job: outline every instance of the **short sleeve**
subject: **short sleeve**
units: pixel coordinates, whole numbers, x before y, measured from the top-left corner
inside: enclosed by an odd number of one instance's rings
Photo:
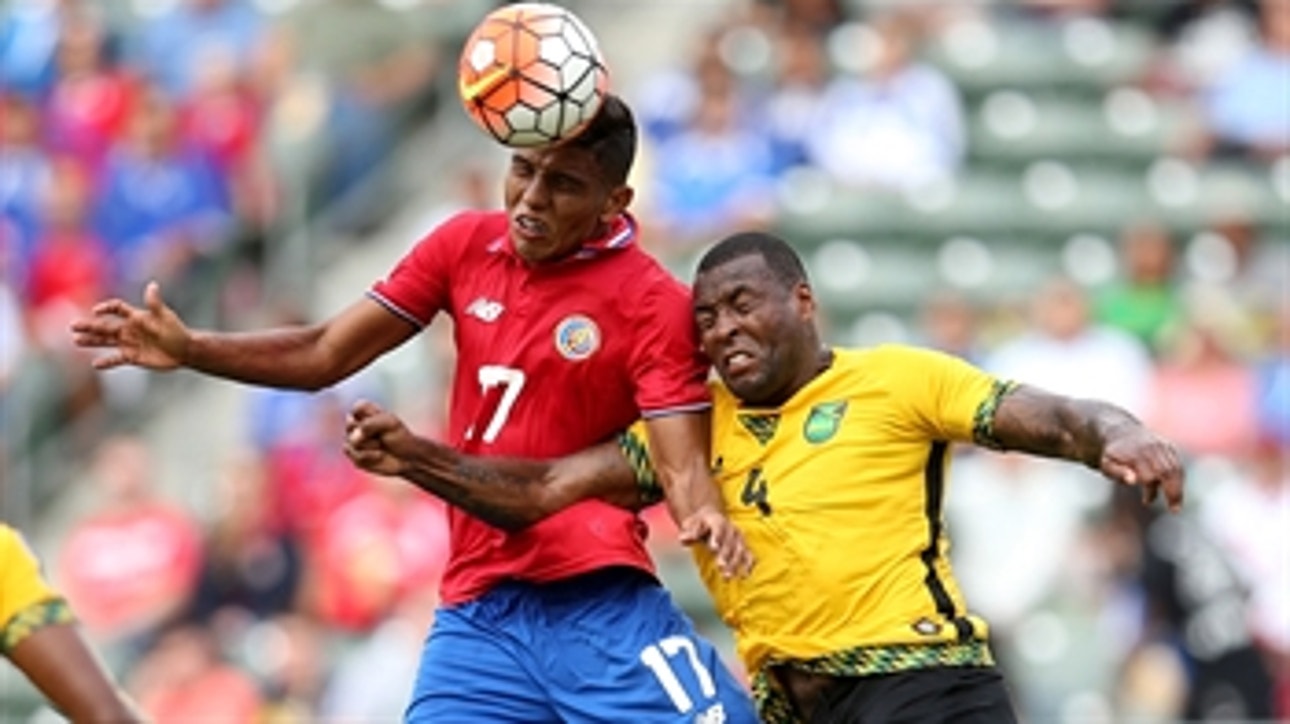
[[[710,407],[710,395],[707,386],[708,364],[699,350],[697,332],[691,308],[689,291],[673,278],[666,277],[651,287],[641,298],[635,321],[636,330],[631,357],[631,365],[637,405],[645,417],[703,410]]]
[[[72,617],[66,602],[44,579],[37,559],[16,531],[0,524],[0,654],[8,654],[20,641],[44,626],[70,622]]]
[[[428,326],[436,314],[448,306],[450,299],[450,287],[452,270],[471,236],[479,218],[477,214],[463,213],[449,219],[426,235],[398,262],[387,276],[373,285],[367,295],[394,313],[420,328]]]
[[[1007,384],[962,359],[939,351],[894,345],[880,349],[879,354],[889,357],[882,366],[888,376],[888,388],[891,395],[905,405],[920,427],[935,439],[957,442],[988,442],[999,397],[1010,388]]]

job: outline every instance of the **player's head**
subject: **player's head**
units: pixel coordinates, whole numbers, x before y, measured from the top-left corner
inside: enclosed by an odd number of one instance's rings
[[[766,232],[742,232],[726,238],[714,245],[701,259],[695,276],[693,302],[702,348],[724,382],[742,401],[756,405],[773,406],[781,404],[817,374],[822,350],[815,322],[816,303],[803,264],[793,248],[784,240]]]
[[[637,146],[637,126],[632,111],[625,101],[613,94],[607,94],[598,112],[589,125],[565,144],[572,147],[586,149],[592,153],[607,182],[615,186],[625,185],[634,162]]]
[[[635,120],[628,106],[616,96],[608,95],[589,126],[573,138],[555,146],[518,150],[514,152],[505,182],[505,204],[510,217],[510,230],[517,252],[529,262],[555,261],[575,251],[585,242],[602,234],[608,226],[631,202],[634,193],[626,182],[635,156],[637,137]]]

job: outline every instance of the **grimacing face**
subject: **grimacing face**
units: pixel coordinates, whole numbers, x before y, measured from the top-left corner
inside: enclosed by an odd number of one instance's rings
[[[727,387],[744,403],[755,406],[779,406],[815,375],[818,349],[814,337],[814,300],[805,283],[789,288],[773,274],[762,255],[754,253],[735,258],[699,274],[694,281],[693,304],[702,349]]]
[[[622,185],[616,186],[606,181],[590,150],[578,147],[558,146],[553,148],[517,150],[512,156],[504,184],[504,200],[509,219],[509,230],[517,252],[526,261],[537,263],[557,260],[575,251],[588,241],[603,233],[611,221],[625,209],[632,196],[631,188]]]

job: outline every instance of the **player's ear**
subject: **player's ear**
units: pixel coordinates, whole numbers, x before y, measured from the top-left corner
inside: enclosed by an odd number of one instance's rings
[[[607,197],[601,215],[601,221],[606,224],[610,223],[629,207],[634,197],[634,188],[624,184],[614,188]]]
[[[809,284],[800,281],[793,289],[793,296],[796,303],[799,314],[803,319],[812,319],[815,317],[817,305],[813,292]]]

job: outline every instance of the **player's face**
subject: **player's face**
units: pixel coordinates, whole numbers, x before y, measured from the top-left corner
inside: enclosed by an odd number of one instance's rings
[[[694,286],[694,310],[703,350],[726,385],[743,403],[759,406],[779,406],[815,375],[819,349],[814,334],[814,301],[809,287],[802,283],[790,289],[773,274],[761,254],[748,254],[698,274]]]
[[[631,190],[625,186],[614,186],[606,182],[593,154],[586,149],[574,147],[557,147],[549,149],[527,149],[514,152],[505,182],[505,204],[509,215],[511,236],[519,256],[531,262],[553,261],[573,252],[586,242],[604,233],[609,223],[625,208],[631,197]]]

